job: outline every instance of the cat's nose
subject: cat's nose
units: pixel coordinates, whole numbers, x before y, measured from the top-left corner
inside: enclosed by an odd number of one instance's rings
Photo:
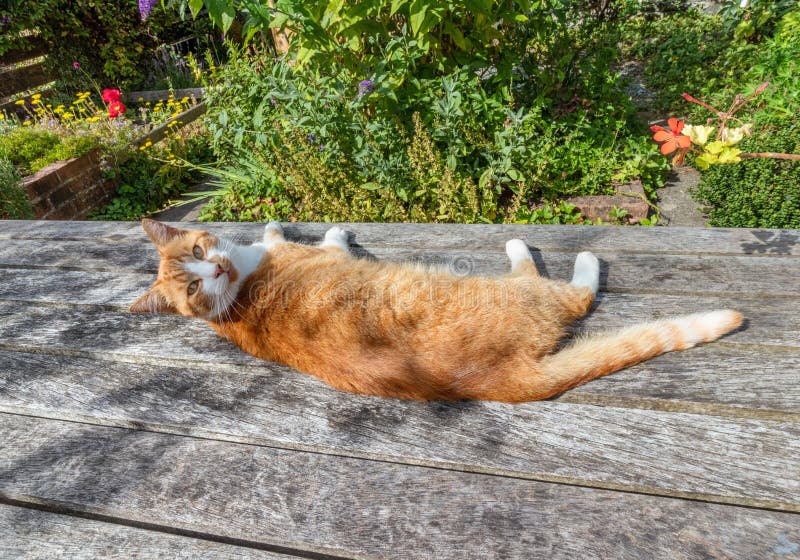
[[[224,274],[227,272],[219,263],[216,263],[216,265],[214,273],[214,277],[215,279]]]

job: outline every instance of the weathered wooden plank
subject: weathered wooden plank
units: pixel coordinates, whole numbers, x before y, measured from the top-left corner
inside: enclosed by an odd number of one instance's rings
[[[481,558],[580,557],[657,558],[713,556],[760,558],[774,553],[777,546],[800,541],[800,525],[796,514],[624,493],[486,475],[457,472],[129,430],[92,426],[12,415],[0,421],[0,437],[7,452],[0,456],[0,495],[21,502],[55,504],[73,511],[117,517],[257,543],[358,558],[394,557]]]
[[[30,37],[26,39],[26,46],[23,48],[17,48],[6,51],[0,58],[0,68],[42,56],[46,53],[46,47],[44,41],[39,37]]]
[[[0,97],[8,96],[49,83],[50,79],[45,73],[43,62],[38,62],[33,64],[5,70],[0,72]]]
[[[0,505],[0,557],[21,560],[51,560],[55,558],[68,558],[72,560],[151,558],[229,560],[233,559],[248,560],[289,560],[297,557],[204,540],[66,515],[7,505]]]
[[[167,100],[171,97],[177,100],[187,97],[200,100],[204,95],[204,88],[187,88],[171,90],[152,90],[128,92],[123,94],[123,99],[127,102],[146,102],[162,100]]]
[[[540,251],[566,251],[629,252],[690,254],[800,256],[800,232],[793,230],[770,230],[672,227],[664,228],[531,225],[353,223],[352,223],[342,225],[355,234],[354,242],[367,247],[441,248],[450,249],[502,249],[509,238],[521,238]],[[150,243],[138,222],[82,222],[0,221],[0,238],[95,240],[101,238],[111,241],[129,240],[144,243]],[[248,241],[258,240],[264,224],[250,223],[179,223],[177,227],[206,229],[215,233]],[[319,241],[332,224],[318,223],[292,223],[283,225],[288,238]]]
[[[160,141],[165,138],[173,127],[180,128],[202,116],[206,111],[206,106],[205,102],[201,102],[186,110],[153,129],[144,136],[131,144],[135,147],[140,146],[148,142],[155,143]]]
[[[26,114],[26,110],[25,106],[21,106],[16,104],[17,99],[13,100],[10,96],[4,98],[0,98],[0,111],[4,111],[8,114],[14,113],[19,117],[24,117]],[[43,99],[48,99],[56,92],[49,86],[45,88],[36,88]],[[29,104],[33,95],[29,95],[22,98],[23,100],[24,98]]]
[[[201,321],[166,315],[154,316],[121,313],[94,308],[63,308],[45,305],[0,302],[1,347],[28,351],[103,357],[159,365],[187,366],[208,364],[259,368],[296,379],[302,384],[296,391],[303,392],[305,383],[318,383],[309,376],[296,373],[292,370],[253,358],[218,336]],[[709,404],[753,410],[780,411],[796,415],[800,401],[800,353],[792,350],[727,346],[716,343],[682,352],[671,353],[595,381],[568,393],[615,396],[620,406],[639,406],[626,399],[644,399],[657,400],[679,408],[688,404]]]
[[[477,472],[485,472],[593,486],[800,511],[800,423],[716,418],[685,414],[547,402],[513,406],[496,403],[422,403],[348,395],[286,376],[248,372],[152,366],[0,350],[0,411],[288,448]]]
[[[596,253],[601,262],[601,289],[611,291],[720,294],[725,296],[734,294],[743,297],[800,297],[800,259],[767,257],[687,255],[620,253]],[[28,240],[10,239],[0,245],[0,267],[57,267],[71,269],[155,273],[158,265],[158,254],[151,245],[84,241],[55,241],[51,243],[32,243]],[[509,262],[503,250],[415,249],[367,247],[360,256],[397,261],[413,261],[441,265],[458,274],[500,275],[509,271]],[[552,278],[567,280],[572,276],[575,254],[566,252],[549,252],[534,255],[541,273]]]
[[[734,344],[800,347],[800,313],[791,312],[793,304],[781,299],[767,299],[661,294],[638,294],[601,292],[592,313],[575,329],[598,331],[625,327],[643,321],[714,309],[736,308],[748,319],[748,327],[726,336],[722,344]],[[96,272],[55,269],[7,269],[2,271],[0,286],[0,300],[85,305],[98,305],[123,311],[153,283],[153,273]]]
[[[130,273],[96,272],[44,269],[6,269],[1,271],[2,280],[0,284],[0,300],[15,301],[30,301],[68,304],[113,306],[124,310],[151,286],[154,280],[153,275],[148,273]]]

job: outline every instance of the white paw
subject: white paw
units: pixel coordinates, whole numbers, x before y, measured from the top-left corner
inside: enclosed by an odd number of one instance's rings
[[[280,223],[276,221],[270,221],[265,227],[264,236],[268,236],[276,234],[280,235],[282,237],[284,234],[283,229]]]
[[[262,244],[267,248],[269,248],[276,244],[285,241],[283,229],[279,222],[275,221],[271,221],[265,226]]]
[[[525,242],[519,239],[511,239],[506,244],[506,252],[511,262],[512,271],[516,269],[521,263],[532,261],[532,257],[527,245]]]
[[[324,240],[321,245],[323,247],[333,246],[348,250],[349,246],[348,235],[347,231],[337,226],[334,226],[327,231],[325,235]]]
[[[588,287],[596,294],[599,288],[599,274],[600,270],[598,258],[589,251],[578,253],[575,263],[574,273],[571,282],[573,286]]]

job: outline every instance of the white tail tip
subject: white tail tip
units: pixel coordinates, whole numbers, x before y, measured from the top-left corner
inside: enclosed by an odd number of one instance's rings
[[[672,322],[680,329],[687,347],[704,342],[710,342],[739,327],[743,321],[743,317],[739,312],[731,310],[718,310],[716,311],[704,312],[677,318]]]

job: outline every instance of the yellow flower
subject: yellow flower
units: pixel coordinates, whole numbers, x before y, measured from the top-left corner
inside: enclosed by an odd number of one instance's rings
[[[744,137],[745,133],[745,127],[739,128],[726,128],[723,130],[720,138],[724,146],[732,146],[736,144],[741,141]]]
[[[54,109],[54,113],[58,115],[64,112],[64,107],[63,105],[59,105]]]
[[[36,93],[36,94],[31,95],[32,99],[37,100],[41,98],[41,94],[40,93]]]
[[[29,126],[33,123],[29,120],[27,120],[22,123],[24,127],[25,126]]]
[[[64,112],[62,116],[63,118],[68,120],[74,118],[74,114],[71,112]]]
[[[0,113],[0,120],[1,120],[5,118],[5,114],[1,112]]]
[[[22,99],[15,101],[15,104],[18,105],[23,105],[25,104],[25,100],[23,99]]]
[[[709,138],[714,131],[714,127],[710,126],[685,124],[683,133],[689,136],[692,142],[693,143],[701,146],[706,144]]]
[[[137,100],[138,102],[142,102],[144,101],[143,97],[138,97]]]

